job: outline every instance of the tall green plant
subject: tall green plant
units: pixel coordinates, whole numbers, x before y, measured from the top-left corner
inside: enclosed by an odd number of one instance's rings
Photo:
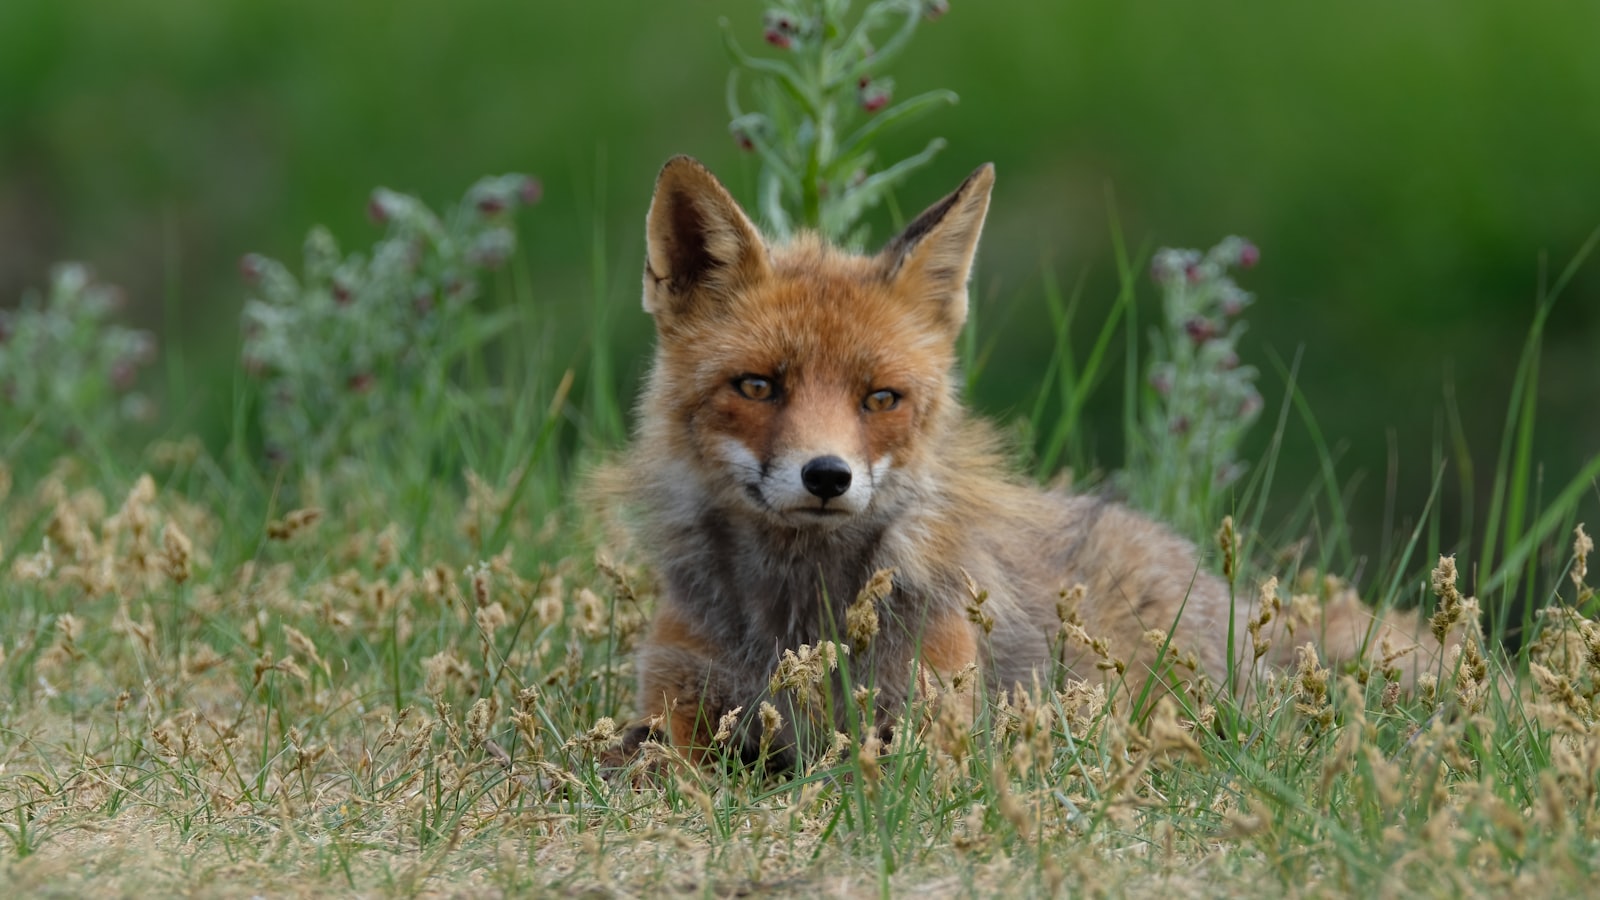
[[[373,193],[369,216],[388,230],[367,255],[342,253],[332,234],[315,227],[305,241],[303,275],[297,279],[283,263],[253,253],[242,260],[240,269],[259,294],[243,308],[244,366],[263,386],[259,420],[269,456],[317,471],[341,458],[393,446],[398,436],[435,434],[454,368],[475,356],[512,321],[510,314],[486,315],[474,305],[484,273],[506,264],[515,250],[514,209],[538,200],[538,182],[520,174],[479,180],[450,215],[441,219],[418,199],[381,188]]]
[[[149,333],[118,325],[114,318],[123,301],[118,288],[96,281],[87,265],[71,263],[55,267],[47,293],[26,293],[18,310],[0,310],[0,459],[19,455],[27,448],[42,459],[67,449],[104,451],[117,430],[133,421],[150,418],[153,408],[149,400],[135,389],[139,369],[154,360],[155,340]]]
[[[1145,391],[1128,457],[1127,488],[1135,504],[1200,533],[1219,520],[1226,492],[1246,470],[1237,453],[1243,437],[1260,415],[1264,403],[1255,385],[1256,368],[1241,364],[1237,344],[1246,326],[1240,315],[1253,299],[1227,274],[1232,267],[1250,268],[1260,259],[1257,247],[1239,237],[1228,237],[1204,254],[1194,250],[1162,249],[1153,257],[1151,273],[1162,292],[1162,316],[1151,332]]]
[[[782,0],[766,10],[764,41],[784,54],[776,58],[754,57],[742,49],[727,21],[723,22],[726,44],[735,64],[726,86],[731,132],[742,147],[760,156],[759,208],[769,230],[783,238],[800,228],[814,229],[833,241],[859,245],[866,237],[859,218],[913,171],[929,162],[946,143],[937,137],[916,154],[880,168],[874,144],[885,131],[958,99],[948,90],[933,90],[893,104],[893,81],[882,73],[908,44],[922,19],[936,19],[949,9],[945,0],[875,0],[852,18],[850,0]],[[740,97],[748,81],[755,108],[747,110]]]

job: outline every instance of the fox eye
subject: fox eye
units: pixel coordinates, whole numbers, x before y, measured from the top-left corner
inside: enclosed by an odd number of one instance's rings
[[[774,394],[774,387],[771,380],[758,376],[746,375],[735,379],[733,383],[734,387],[744,398],[755,401],[763,401],[771,399]]]
[[[863,408],[869,412],[883,412],[895,409],[899,404],[902,395],[894,390],[882,389],[870,393],[863,399]]]

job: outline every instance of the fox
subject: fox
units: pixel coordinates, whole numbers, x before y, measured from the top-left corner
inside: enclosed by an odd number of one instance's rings
[[[655,615],[634,653],[639,714],[623,731],[622,759],[654,740],[702,762],[720,740],[748,762],[763,754],[781,769],[809,752],[797,726],[817,716],[772,679],[785,652],[826,645],[846,654],[851,682],[872,687],[870,721],[851,720],[892,737],[893,715],[930,691],[978,675],[987,694],[1062,677],[1118,685],[1129,698],[1172,687],[1175,656],[1186,658],[1189,677],[1238,688],[1263,666],[1292,663],[1293,648],[1273,623],[1250,634],[1260,601],[1235,595],[1188,539],[1106,496],[1039,487],[1022,477],[997,429],[963,407],[957,343],[968,316],[968,286],[995,179],[994,165],[985,163],[871,256],[848,251],[806,231],[782,243],[766,239],[716,176],[693,158],[679,155],[661,168],[647,214],[642,307],[654,319],[656,347],[637,405],[632,444],[599,480],[629,517],[629,534],[660,583]],[[1381,644],[1409,682],[1442,652],[1415,614],[1381,616],[1348,595],[1320,609],[1305,633],[1318,635],[1323,656],[1347,660]],[[864,646],[844,634],[852,603],[873,602],[878,626]],[[833,729],[858,715],[848,698],[832,705]],[[767,702],[780,714],[761,724],[755,712]]]

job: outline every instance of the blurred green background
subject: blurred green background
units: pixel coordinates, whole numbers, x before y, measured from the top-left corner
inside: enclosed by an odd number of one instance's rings
[[[902,96],[938,86],[958,91],[962,102],[899,133],[885,151],[895,157],[943,134],[951,146],[899,193],[900,213],[912,214],[986,159],[1001,173],[975,290],[980,343],[996,347],[977,382],[975,404],[1002,419],[1028,411],[1050,343],[1040,296],[1047,266],[1064,286],[1086,280],[1080,329],[1087,344],[1115,290],[1107,191],[1132,245],[1208,246],[1230,232],[1254,238],[1264,262],[1240,280],[1258,295],[1244,356],[1261,367],[1268,412],[1252,446],[1261,452],[1284,389],[1269,360],[1301,357],[1300,381],[1348,480],[1358,551],[1373,553],[1425,505],[1448,386],[1457,397],[1484,503],[1516,361],[1541,279],[1552,279],[1600,220],[1600,5],[1586,0],[1357,2],[1339,3],[954,0],[949,16],[924,28],[894,73]],[[401,0],[5,0],[0,5],[0,303],[44,282],[52,259],[83,259],[130,292],[130,315],[204,373],[164,406],[167,425],[222,440],[243,296],[235,261],[248,250],[296,261],[305,230],[325,222],[351,247],[378,236],[362,212],[370,188],[382,184],[444,205],[482,173],[525,170],[544,180],[545,202],[521,218],[533,295],[574,354],[556,365],[581,364],[595,301],[614,305],[621,384],[635,383],[650,332],[636,305],[643,216],[656,168],[675,152],[700,156],[749,202],[755,167],[727,135],[718,17],[729,17],[748,46],[759,46],[761,4],[729,0],[544,2]],[[1539,455],[1549,484],[1564,482],[1600,444],[1600,265],[1588,265],[1554,310],[1541,377]],[[1289,504],[1317,471],[1310,443],[1291,428],[1278,481]],[[1093,416],[1097,457],[1111,468],[1121,459],[1116,382]],[[1447,524],[1459,509],[1455,475],[1445,478]],[[895,211],[879,210],[874,235],[887,237]]]

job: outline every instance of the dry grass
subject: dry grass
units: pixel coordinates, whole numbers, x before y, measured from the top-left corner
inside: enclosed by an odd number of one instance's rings
[[[1120,693],[1062,681],[983,703],[975,721],[957,712],[976,688],[966,680],[908,710],[888,747],[848,734],[792,778],[767,778],[745,767],[691,766],[667,748],[646,747],[646,766],[606,774],[598,764],[633,705],[628,653],[653,603],[647,573],[595,560],[596,538],[562,519],[513,515],[505,547],[482,549],[507,489],[473,476],[462,499],[442,488],[425,518],[388,507],[382,493],[324,486],[324,508],[251,513],[246,499],[195,477],[182,461],[163,480],[131,478],[107,496],[69,465],[0,493],[0,881],[30,895],[199,893],[205,895],[475,895],[551,891],[600,895],[712,894],[1129,895],[1558,894],[1584,889],[1600,865],[1596,696],[1600,691],[1600,626],[1571,606],[1541,614],[1522,679],[1512,678],[1478,631],[1476,601],[1458,591],[1451,559],[1435,570],[1436,626],[1461,644],[1445,669],[1424,676],[1417,696],[1402,696],[1381,663],[1333,671],[1306,650],[1296,671],[1272,674],[1239,701],[1216,694],[1162,702],[1135,718]],[[797,649],[782,681],[790,690],[826,692],[844,645]],[[1310,573],[1279,572],[1292,590],[1280,616],[1345,589]],[[1587,603],[1587,538],[1579,534],[1565,594]],[[850,641],[870,641],[865,597]]]

